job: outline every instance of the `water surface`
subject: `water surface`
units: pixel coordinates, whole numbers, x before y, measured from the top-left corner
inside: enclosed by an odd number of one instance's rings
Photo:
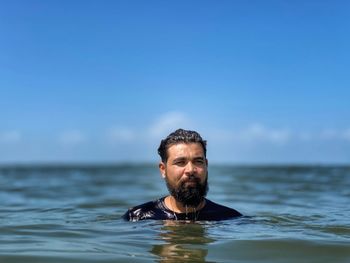
[[[209,199],[234,208],[247,216],[242,218],[219,222],[200,222],[190,223],[166,221],[145,221],[133,223],[123,221],[119,217],[130,207],[166,195],[166,188],[158,173],[156,165],[134,165],[96,166],[4,166],[0,168],[0,199],[2,203],[0,210],[0,262],[270,262],[350,262],[350,167],[284,166],[211,166],[209,170]]]

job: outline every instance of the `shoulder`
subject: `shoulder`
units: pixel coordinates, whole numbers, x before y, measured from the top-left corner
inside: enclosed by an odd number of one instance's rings
[[[154,219],[159,213],[162,209],[161,207],[162,205],[162,199],[152,201],[148,202],[142,204],[128,209],[128,211],[121,217],[125,220],[130,221],[137,221],[145,219]]]
[[[206,200],[206,204],[204,208],[203,209],[204,214],[208,217],[208,220],[224,220],[242,216],[242,214],[238,211],[232,208],[222,205],[216,203],[207,199]]]

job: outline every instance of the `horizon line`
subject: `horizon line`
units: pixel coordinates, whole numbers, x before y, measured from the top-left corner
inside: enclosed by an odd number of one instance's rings
[[[140,166],[153,166],[158,167],[158,162],[146,161],[118,161],[114,162],[110,161],[101,162],[95,161],[97,162],[80,161],[82,162],[64,161],[65,162],[60,161],[50,162],[45,161],[41,162],[0,162],[0,169],[13,168],[59,168],[57,167],[66,168],[101,168],[105,167],[108,168],[117,167]],[[339,162],[271,162],[267,163],[263,162],[211,162],[208,166],[220,166],[243,167],[350,167],[350,163]]]

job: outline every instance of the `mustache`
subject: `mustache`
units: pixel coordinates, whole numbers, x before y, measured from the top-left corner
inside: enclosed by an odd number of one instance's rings
[[[189,177],[180,181],[180,185],[183,185],[188,182],[194,182],[198,184],[200,184],[200,178],[193,176],[189,176]]]

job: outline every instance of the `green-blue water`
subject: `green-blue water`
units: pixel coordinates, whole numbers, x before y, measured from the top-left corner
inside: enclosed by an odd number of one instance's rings
[[[285,166],[265,167],[211,166],[209,170],[209,199],[234,208],[249,217],[221,222],[179,223],[175,222],[147,221],[133,223],[121,221],[120,217],[128,207],[161,197],[167,193],[166,188],[158,173],[156,165],[122,166],[78,166],[74,167],[52,166],[23,167],[10,166],[0,168],[0,262],[202,262],[346,262],[350,262],[350,167],[289,167]]]

